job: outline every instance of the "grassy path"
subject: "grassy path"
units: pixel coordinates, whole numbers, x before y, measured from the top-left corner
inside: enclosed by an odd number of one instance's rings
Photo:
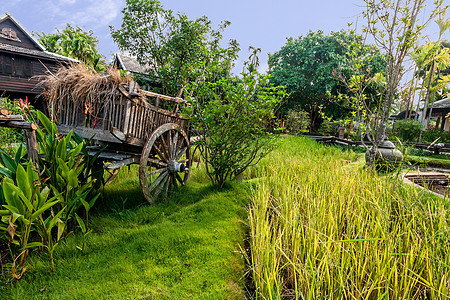
[[[84,252],[79,251],[76,246],[81,244],[81,235],[71,236],[62,243],[55,254],[56,271],[52,273],[48,267],[48,260],[46,256],[33,255],[29,269],[23,278],[11,288],[9,283],[4,282],[0,292],[0,299],[242,299],[245,291],[243,278],[245,263],[238,251],[244,239],[245,229],[243,225],[247,215],[248,197],[244,186],[233,185],[226,190],[218,191],[211,188],[209,184],[196,182],[195,178],[189,182],[188,186],[173,196],[168,202],[152,206],[145,205],[141,196],[137,178],[130,178],[109,186],[105,189],[105,197],[97,206],[90,220],[92,232]]]

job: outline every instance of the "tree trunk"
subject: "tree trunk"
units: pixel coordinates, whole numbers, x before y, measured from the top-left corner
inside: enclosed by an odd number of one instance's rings
[[[313,105],[310,111],[310,133],[317,133],[322,120],[321,119],[319,113],[318,107],[315,105]]]
[[[424,131],[423,125],[425,125],[426,115],[428,109],[427,108],[430,95],[431,85],[432,78],[434,71],[435,62],[433,58],[433,60],[432,65],[430,71],[429,79],[425,101],[424,108],[422,114],[421,122],[422,126],[422,129],[419,134],[418,143],[422,142],[421,141],[422,135],[423,129]]]

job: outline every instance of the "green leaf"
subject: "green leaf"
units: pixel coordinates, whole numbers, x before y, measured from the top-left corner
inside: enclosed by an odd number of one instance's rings
[[[17,168],[17,165],[15,161],[10,157],[9,156],[2,153],[1,155],[2,161],[4,166],[13,173],[15,173]]]
[[[56,224],[56,223],[61,221],[61,219],[60,218],[65,209],[65,207],[57,213],[54,217],[49,216],[46,220],[46,230],[48,234],[50,234],[52,229]]]
[[[31,215],[31,222],[32,222],[38,218],[41,214],[54,205],[60,201],[54,201],[45,204],[35,212]]]
[[[31,248],[42,247],[44,246],[43,243],[39,242],[31,242],[33,243],[28,243],[26,248]]]
[[[58,225],[57,225],[58,227],[57,240],[59,240],[63,234],[65,229],[66,225],[62,220],[59,220],[57,221]]]
[[[80,197],[80,199],[79,199],[82,204],[84,207],[86,212],[90,212],[89,211],[91,207],[88,202],[87,202],[82,198],[84,197]]]
[[[20,146],[15,155],[15,159],[14,159],[17,164],[20,162],[23,146],[21,143]]]
[[[71,156],[75,156],[79,155],[79,154],[81,151],[83,147],[83,144],[81,143],[79,144],[78,145],[78,146],[70,151],[69,152],[69,153]]]
[[[8,182],[3,182],[2,186],[5,199],[8,205],[8,207],[4,206],[6,208],[17,213],[24,214],[24,211],[25,212],[23,203],[19,200],[19,196],[18,193],[22,193],[22,195],[23,195],[22,191],[12,184]]]
[[[77,216],[79,215],[75,213],[75,216],[78,223],[83,233],[87,232],[86,231],[86,227],[84,221],[80,218],[82,217]]]
[[[99,198],[100,194],[98,194],[94,196],[89,203],[89,206],[92,208],[98,198]]]
[[[36,112],[38,118],[43,125],[45,129],[49,135],[54,135],[56,132],[53,131],[53,125],[51,121],[41,112],[38,109]]]
[[[0,175],[1,175],[5,176],[9,178],[13,178],[13,171],[12,173],[9,169],[1,168],[0,169]]]
[[[18,188],[21,190],[27,199],[29,201],[32,197],[33,192],[32,189],[33,184],[33,180],[31,178],[31,185],[30,183],[28,175],[24,168],[20,165],[17,166],[16,176],[16,180]],[[29,210],[33,209],[29,207]],[[31,206],[31,201],[30,204]]]

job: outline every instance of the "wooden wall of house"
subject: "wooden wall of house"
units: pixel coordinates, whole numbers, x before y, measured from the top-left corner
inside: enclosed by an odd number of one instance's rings
[[[14,55],[0,52],[0,94],[5,91],[17,93],[38,94],[42,92],[42,88],[35,86],[42,80],[37,76],[42,76],[47,74],[47,69],[54,72],[59,66],[59,62],[18,55]]]

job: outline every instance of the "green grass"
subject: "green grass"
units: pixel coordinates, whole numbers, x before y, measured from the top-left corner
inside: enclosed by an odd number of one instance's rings
[[[273,153],[244,173],[244,184],[231,183],[222,191],[210,186],[204,171],[194,170],[187,186],[153,207],[145,204],[140,191],[135,167],[123,169],[114,183],[105,187],[105,197],[96,204],[90,218],[91,233],[84,253],[76,249],[82,240],[80,234],[73,234],[63,241],[55,254],[56,271],[50,272],[47,254],[33,253],[29,263],[29,269],[21,280],[12,283],[4,277],[0,290],[0,299],[240,299],[246,298],[245,259],[251,264],[250,272],[255,285],[254,297],[268,299],[444,299],[450,296],[450,207],[448,199],[442,199],[402,184],[395,176],[375,174],[364,166],[364,156],[348,150],[325,146],[301,137],[286,137]],[[247,254],[241,253],[248,245],[251,249]],[[249,245],[244,244],[249,234]]]
[[[44,254],[33,253],[29,262],[29,268],[22,279],[12,283],[4,279],[0,291],[0,299],[219,299],[243,299],[245,291],[245,262],[240,253],[246,231],[245,223],[249,198],[247,185],[232,184],[225,190],[215,190],[210,185],[195,179],[203,176],[194,174],[186,187],[172,195],[169,199],[154,206],[147,205],[141,194],[135,168],[128,171],[125,167],[114,183],[105,187],[103,199],[98,201],[90,217],[90,228],[94,231],[88,236],[85,252],[79,251],[76,246],[81,245],[82,237],[78,234],[71,235],[60,244],[54,255],[56,270],[52,273],[49,268],[49,258]]]
[[[403,184],[394,176],[378,176],[362,166],[355,153],[321,145],[307,139],[291,137],[259,164],[255,174],[264,178],[256,183],[252,198],[253,202],[249,214],[251,245],[252,274],[259,297],[267,299],[289,298],[310,299],[445,299],[449,297],[450,263],[450,207],[448,199],[442,199]]]
[[[413,165],[417,165],[421,166],[426,167],[426,166],[439,168],[450,169],[450,159],[446,158],[438,158],[426,156],[416,156],[410,155],[405,158],[405,161]]]

